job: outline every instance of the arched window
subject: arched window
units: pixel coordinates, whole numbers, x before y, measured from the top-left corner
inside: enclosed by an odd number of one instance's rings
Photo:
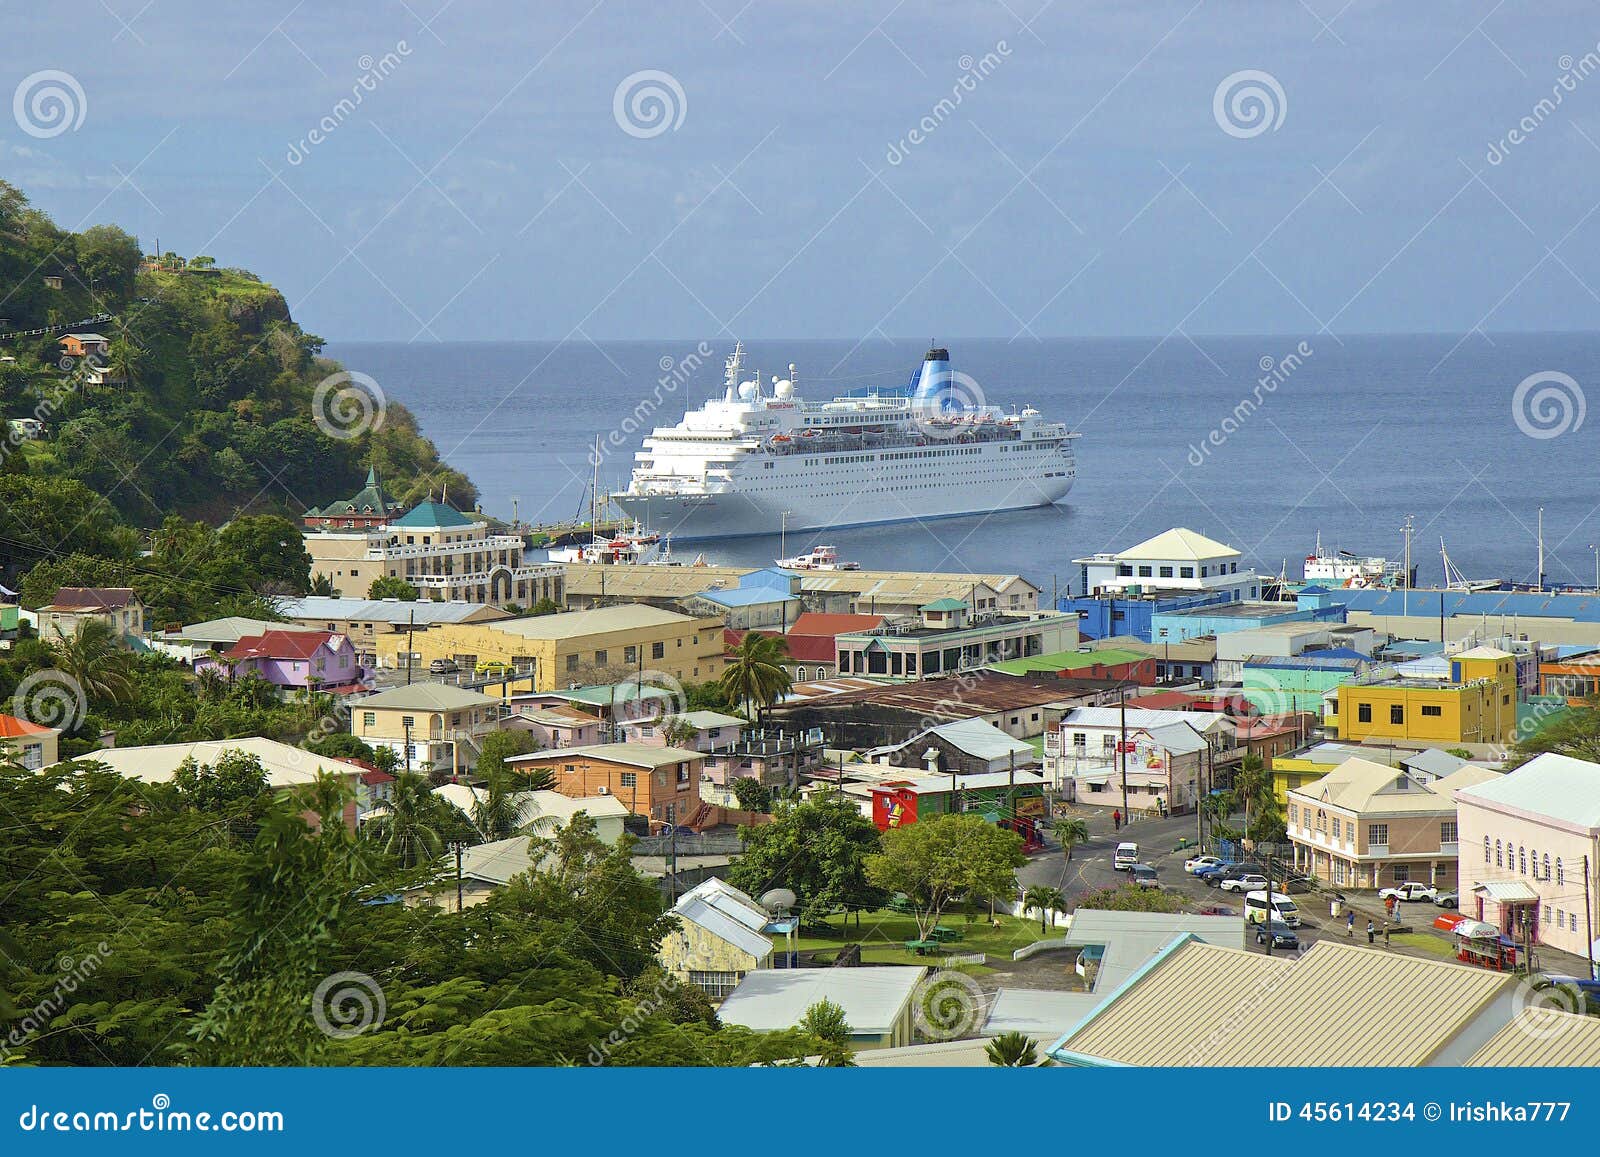
[[[1551,878],[1551,859],[1547,852],[1543,858],[1543,878],[1548,882]]]
[[[1558,886],[1564,886],[1565,882],[1564,869],[1561,858],[1557,857],[1555,862],[1556,878],[1556,882]]]
[[[1491,852],[1490,839],[1486,834],[1483,841],[1483,854],[1485,866],[1491,862]]]
[[[1503,867],[1502,847],[1503,849],[1502,841],[1496,839],[1495,846],[1494,862],[1496,867]]]
[[[1539,854],[1535,848],[1530,854],[1532,876],[1536,881],[1539,877]]]
[[[1527,859],[1525,847],[1519,846],[1518,853],[1519,865],[1518,870],[1520,875],[1527,875]]]

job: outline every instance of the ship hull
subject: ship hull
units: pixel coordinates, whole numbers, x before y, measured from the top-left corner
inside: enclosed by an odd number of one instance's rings
[[[1051,506],[1065,498],[1074,482],[1070,475],[985,485],[980,482],[958,487],[931,487],[921,492],[866,488],[844,500],[811,498],[791,492],[760,494],[738,491],[707,495],[612,495],[612,502],[628,517],[657,532],[672,535],[675,542],[768,535],[781,531],[817,531],[971,516]]]

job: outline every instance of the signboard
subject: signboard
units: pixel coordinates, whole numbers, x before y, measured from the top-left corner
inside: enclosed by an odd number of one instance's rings
[[[1015,807],[1015,813],[1020,816],[1041,817],[1047,814],[1045,799],[1041,796],[1032,796],[1023,798],[1017,801]]]
[[[917,794],[903,788],[875,788],[872,795],[873,821],[880,831],[915,824],[917,817]]]

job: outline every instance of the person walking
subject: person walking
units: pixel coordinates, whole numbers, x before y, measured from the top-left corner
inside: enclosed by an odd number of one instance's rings
[[[1122,816],[1119,808],[1113,811],[1113,817],[1114,831],[1119,831],[1122,821]]]
[[[1375,944],[1375,926],[1372,920],[1369,918],[1366,928],[1369,946]]]
[[[1347,938],[1353,939],[1355,920],[1353,910],[1347,916]]]

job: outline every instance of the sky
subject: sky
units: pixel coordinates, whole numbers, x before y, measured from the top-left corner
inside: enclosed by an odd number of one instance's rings
[[[302,325],[328,339],[409,341],[912,336],[922,338],[1590,330],[1600,314],[1600,14],[1591,3],[1380,3],[1373,0],[1205,0],[1175,3],[902,0],[439,0],[8,3],[0,49],[0,173],[67,228],[114,221],[154,246],[252,269],[281,288]]]

